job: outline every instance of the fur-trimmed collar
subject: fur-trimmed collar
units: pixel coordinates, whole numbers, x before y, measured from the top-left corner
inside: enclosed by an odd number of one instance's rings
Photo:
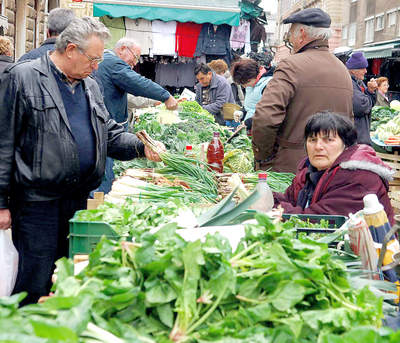
[[[386,181],[391,181],[395,172],[377,156],[373,148],[367,145],[363,144],[356,144],[345,149],[341,155],[339,156],[333,164],[330,169],[337,168],[335,167],[339,166],[343,169],[354,170],[365,170],[373,172],[379,176]],[[307,165],[308,158],[303,159],[298,166],[299,171],[308,166]]]
[[[395,172],[377,156],[373,148],[367,145],[361,144],[347,148],[339,157],[335,163],[335,165],[340,165],[340,167],[344,169],[355,170],[365,170],[373,172],[378,175],[383,179],[387,181],[391,181]]]

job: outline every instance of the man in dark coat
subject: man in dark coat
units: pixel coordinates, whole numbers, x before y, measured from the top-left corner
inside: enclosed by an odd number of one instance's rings
[[[111,119],[106,109],[97,83],[89,76],[102,60],[105,40],[110,37],[109,31],[103,24],[91,17],[73,20],[57,39],[56,50],[37,59],[18,63],[5,71],[0,82],[0,98],[2,102],[0,109],[0,149],[2,157],[0,161],[0,229],[12,228],[13,241],[19,255],[18,273],[14,293],[26,291],[28,295],[23,304],[37,302],[40,296],[47,295],[51,287],[51,278],[56,260],[68,254],[69,220],[77,210],[85,209],[89,192],[100,184],[104,173],[106,156],[126,160],[144,156],[153,161],[160,161],[159,156],[145,147],[134,134],[125,132],[124,128]],[[160,149],[166,149],[159,142]]]
[[[375,104],[377,95],[376,96],[377,84],[376,79],[371,79],[366,86],[363,80],[367,71],[368,63],[362,52],[354,52],[346,63],[346,65],[350,73],[353,85],[353,109],[355,125],[357,132],[358,138],[357,142],[360,144],[365,144],[372,145],[370,135],[371,112],[372,108]]]
[[[328,38],[331,34],[330,26],[331,20],[328,14],[318,8],[309,8],[298,12],[285,19],[284,23],[292,23],[285,41],[292,46],[293,54],[280,62],[275,70],[272,80],[268,84],[264,91],[261,99],[257,104],[252,124],[252,131],[253,149],[256,162],[256,169],[266,170],[270,168],[274,171],[281,172],[295,172],[298,164],[305,155],[303,140],[304,127],[308,119],[315,113],[326,110],[333,111],[352,119],[352,88],[351,79],[345,67],[329,50]]]
[[[47,39],[42,43],[40,47],[33,49],[27,53],[20,57],[19,61],[38,58],[45,54],[49,51],[54,50],[56,39],[75,17],[73,10],[62,8],[54,8],[49,12],[48,19]]]
[[[0,74],[9,66],[13,63],[13,57],[12,59],[13,53],[13,47],[10,39],[6,37],[0,37]]]

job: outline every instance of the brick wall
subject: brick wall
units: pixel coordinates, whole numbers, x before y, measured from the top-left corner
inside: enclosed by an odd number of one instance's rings
[[[24,53],[40,45],[45,39],[44,28],[44,22],[45,18],[44,11],[45,1],[37,0],[35,5],[35,0],[25,0],[27,2],[14,0],[0,0],[0,3],[4,2],[5,6],[5,15],[8,19],[8,28],[4,34],[11,39],[15,48],[18,44],[23,47],[16,57],[17,59]],[[25,16],[21,18],[25,22],[17,22],[17,6],[25,5]],[[18,42],[16,26],[17,25],[21,28],[25,27],[25,38],[24,42]],[[35,33],[39,30],[38,34]],[[34,9],[36,5],[37,9]]]

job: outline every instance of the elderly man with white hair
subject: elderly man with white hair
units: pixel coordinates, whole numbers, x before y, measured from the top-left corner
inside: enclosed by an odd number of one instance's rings
[[[330,25],[331,20],[328,14],[318,8],[309,8],[292,14],[282,22],[291,25],[285,40],[292,51],[292,55],[279,62],[271,80],[264,91],[261,99],[256,106],[252,125],[253,147],[257,169],[270,169],[280,172],[296,172],[297,165],[306,155],[303,136],[304,128],[307,121],[313,114],[326,110],[341,114],[352,119],[352,83],[344,64],[337,59],[329,50],[328,40],[331,35]]]
[[[131,39],[126,37],[120,39],[116,44],[113,50],[106,50],[104,54],[104,61],[99,65],[98,74],[104,88],[104,96],[105,104],[112,118],[121,124],[126,121],[128,117],[127,93],[137,96],[141,96],[153,99],[164,103],[168,109],[177,109],[177,103],[169,92],[156,83],[138,74],[132,69],[138,62],[140,58],[141,50],[139,46]]]

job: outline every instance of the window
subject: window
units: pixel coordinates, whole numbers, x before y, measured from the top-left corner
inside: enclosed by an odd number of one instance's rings
[[[382,13],[383,14],[376,15],[376,31],[383,30],[384,28],[384,14]]]
[[[344,40],[348,38],[348,27],[346,24],[344,27],[343,25],[342,32],[342,39],[344,39]]]
[[[356,23],[352,23],[349,25],[348,34],[348,45],[350,46],[354,46],[356,42]]]
[[[374,38],[374,18],[369,18],[365,20],[365,42],[372,42]]]
[[[387,21],[388,19],[388,27],[395,26],[396,24],[397,18],[397,14],[396,10],[391,10],[393,11],[388,12],[387,17],[388,15]]]

